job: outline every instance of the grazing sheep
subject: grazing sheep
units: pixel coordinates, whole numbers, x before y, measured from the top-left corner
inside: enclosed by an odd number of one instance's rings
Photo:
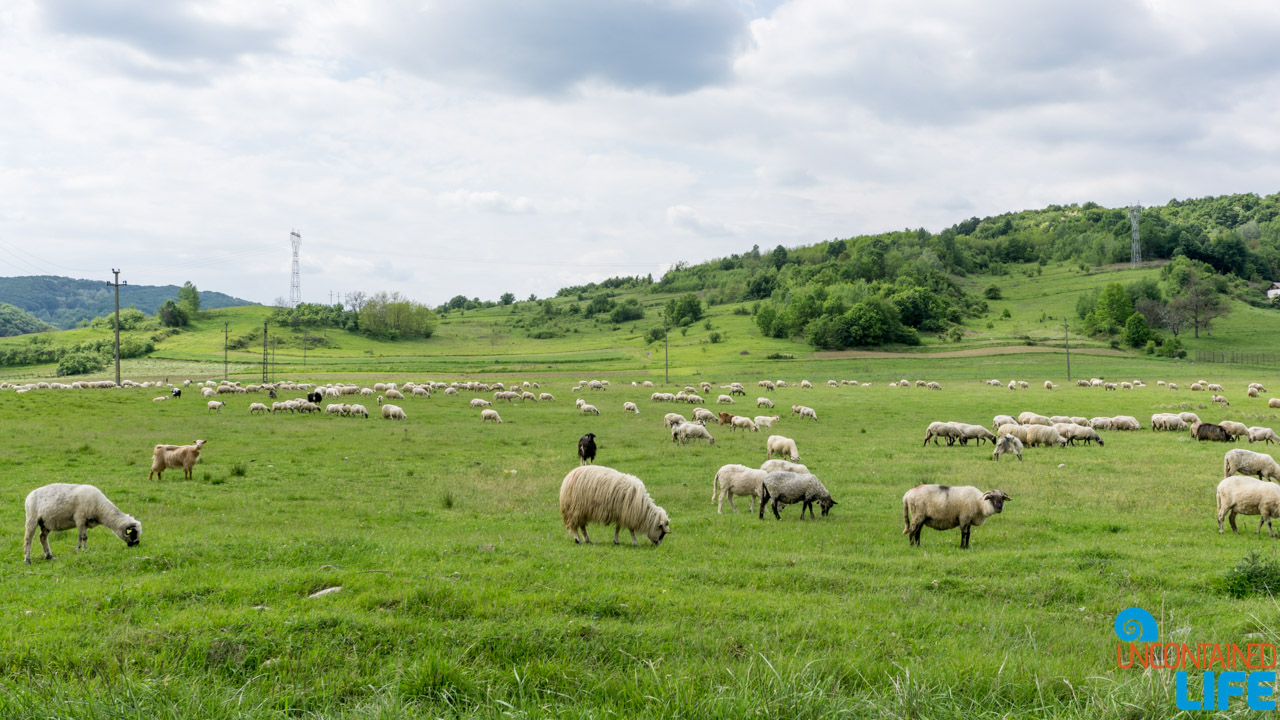
[[[967,445],[968,440],[977,440],[977,444],[981,445],[983,440],[989,440],[994,443],[997,436],[983,426],[951,421],[953,422],[949,423],[959,431],[958,439],[961,445]]]
[[[393,388],[388,388],[385,393],[385,397],[389,399],[404,399],[405,396],[399,391]]]
[[[998,415],[993,418],[992,429],[997,431],[1000,426],[1008,424],[1019,424],[1015,418],[1007,415]]]
[[[586,403],[582,398],[577,398],[575,401],[575,407],[580,410]]]
[[[703,439],[707,440],[709,444],[714,445],[715,440],[704,426],[696,423],[684,422],[675,425],[672,429],[673,441],[678,440],[681,445],[687,444],[690,439]]]
[[[810,417],[816,421],[817,421],[816,412],[811,408],[800,405],[792,405],[792,415],[798,414],[800,418]]]
[[[214,397],[218,394],[217,391],[211,388],[203,388],[201,391],[203,397]]]
[[[1220,393],[1225,392],[1224,387],[1220,384],[1215,383],[1211,383],[1206,385],[1207,390],[1214,392]]]
[[[1077,387],[1089,387],[1093,384],[1088,380],[1081,379],[1076,381]]]
[[[707,422],[719,422],[716,414],[704,408],[695,408],[693,414],[693,420],[696,422],[701,422],[705,424]]]
[[[588,523],[615,524],[614,544],[619,544],[620,529],[626,528],[630,531],[633,545],[638,545],[634,534],[638,529],[645,534],[655,546],[660,544],[665,536],[671,532],[669,519],[665,510],[655,504],[639,479],[607,467],[592,465],[573,469],[564,478],[560,492],[560,508],[565,526],[573,535],[575,543],[592,543],[586,531]]]
[[[1135,387],[1132,383],[1125,381],[1120,383],[1120,390],[1131,390]]]
[[[1256,398],[1260,397],[1260,391],[1256,388],[1250,387],[1247,391],[1247,396],[1251,398]]]
[[[838,388],[840,387],[840,383],[838,381],[834,380],[828,380],[827,383],[830,387],[839,389]]]
[[[1068,416],[1052,416],[1048,419],[1050,420],[1050,424],[1055,426],[1059,424],[1069,423],[1073,423],[1072,419]]]
[[[1027,427],[1025,443],[1029,447],[1035,447],[1040,445],[1066,447],[1067,441],[1052,426],[1031,425]]]
[[[632,402],[624,402],[623,409],[624,412],[631,412],[637,415],[640,413],[636,404]]]
[[[733,415],[734,414],[722,411],[718,415],[718,423],[721,425],[729,425],[732,421]]]
[[[813,386],[809,380],[802,380],[800,384],[800,388],[805,389],[812,389]]]
[[[349,405],[348,415],[353,417],[359,415],[368,420],[369,414],[365,406],[358,404]]]
[[[1179,389],[1177,384],[1172,382],[1168,382],[1166,386],[1169,390],[1173,391],[1177,391]]]
[[[721,404],[734,404],[735,402],[731,396],[722,394],[718,396],[716,403]]]
[[[180,446],[172,445],[155,445],[153,452],[153,462],[147,480],[151,480],[153,476],[162,480],[163,471],[172,468],[182,468],[184,475],[184,479],[191,479],[194,466],[199,460],[202,447],[206,441],[198,439],[191,445]]]
[[[1008,384],[1008,389],[1012,391],[1017,389],[1018,387],[1017,381],[1011,379]]]
[[[940,384],[932,381],[927,383],[925,387],[931,390],[943,390]]]
[[[589,404],[583,404],[579,409],[581,415],[590,414],[599,415],[600,413],[598,409],[594,406]]]
[[[780,520],[779,505],[803,503],[799,519],[804,520],[804,514],[807,509],[811,519],[815,519],[813,508],[815,501],[822,509],[822,516],[827,516],[831,507],[838,504],[819,480],[813,474],[801,474],[784,471],[774,471],[766,474],[762,481],[762,491],[759,510],[759,518],[763,519],[765,504],[772,499],[771,508],[776,519]]]
[[[269,409],[265,404],[256,402],[250,404],[249,409],[249,413],[252,414],[258,412],[266,413]]]
[[[1187,423],[1176,414],[1170,413],[1158,413],[1151,416],[1151,425],[1153,431],[1177,431],[1186,430],[1188,427]]]
[[[135,518],[122,512],[97,488],[91,485],[56,483],[36,488],[27,495],[24,504],[26,513],[24,543],[24,562],[31,565],[31,546],[36,530],[40,529],[40,541],[47,561],[53,558],[48,541],[49,533],[74,528],[78,529],[77,550],[87,550],[87,530],[100,524],[109,528],[130,548],[139,544],[141,525]]]
[[[969,548],[971,526],[981,526],[989,516],[1002,512],[1004,502],[1012,500],[1010,496],[998,489],[984,492],[973,486],[952,487],[944,485],[929,484],[918,486],[906,492],[903,497],[904,533],[909,535],[909,544],[919,546],[921,529],[926,525],[937,530],[946,530],[957,527],[961,529],[961,549]]]
[[[207,403],[209,411],[215,411],[219,412],[224,406],[225,408],[226,403],[222,401],[210,401]]]
[[[1198,441],[1211,440],[1209,441],[1231,442],[1231,437],[1221,426],[1214,424],[1197,421],[1190,424],[1190,433],[1192,438]]]
[[[1019,389],[1023,389],[1024,390],[1029,389],[1029,382],[1025,381],[1018,381],[1017,385]]]
[[[805,465],[798,463],[794,463],[787,460],[778,459],[765,460],[760,469],[766,472],[784,471],[801,474],[807,474],[811,472]]]
[[[677,413],[667,413],[664,417],[664,423],[665,427],[670,428],[680,423],[689,422],[683,416]]]
[[[491,407],[491,402],[487,400],[480,398],[474,398],[470,401],[469,405],[471,409],[486,407]]]
[[[748,431],[757,432],[759,431],[758,426],[749,418],[742,416],[736,416],[732,419],[730,427],[731,431],[735,429],[743,429]]]
[[[1280,487],[1272,483],[1241,475],[1235,475],[1226,478],[1218,484],[1216,493],[1219,533],[1223,534],[1223,520],[1228,518],[1233,532],[1239,532],[1235,521],[1236,515],[1261,515],[1260,522],[1255,534],[1259,533],[1263,524],[1267,525],[1271,538],[1276,536],[1271,524],[1271,518],[1280,517]]]
[[[758,397],[756,403],[758,408],[763,407],[774,408],[774,404],[772,400],[768,398],[764,397]]]
[[[581,437],[578,443],[578,455],[580,459],[580,465],[593,463],[596,456],[597,447],[594,439],[596,434],[592,433],[588,433]]]
[[[775,435],[770,435],[766,441],[767,459],[771,459],[774,454],[787,457],[790,461],[795,462],[799,460],[800,456],[794,440],[783,436]]]
[[[960,430],[953,422],[938,421],[929,423],[923,445],[926,446],[932,440],[936,447],[938,437],[944,438],[949,446],[953,445],[956,440],[961,436]]]
[[[1108,430],[1112,429],[1112,418],[1108,417],[1097,417],[1089,419],[1089,427],[1090,427],[1096,430]]]
[[[1027,431],[1030,426],[1015,424],[1008,424],[1000,426],[995,433],[998,437],[1005,435],[1012,435],[1017,438],[1023,443],[1027,443]]]
[[[1228,451],[1224,456],[1224,478],[1234,475],[1256,475],[1259,479],[1280,481],[1280,467],[1270,455],[1237,448]]]
[[[1266,443],[1280,443],[1280,436],[1277,436],[1276,432],[1270,428],[1257,426],[1248,428],[1250,442],[1262,441]]]
[[[1104,383],[1104,391],[1116,391],[1118,386],[1114,383]]]
[[[1022,413],[1018,417],[1018,423],[1025,425],[1040,425],[1047,426],[1052,424],[1048,417],[1032,412],[1027,411]]]
[[[1082,440],[1087,444],[1096,441],[1101,448],[1105,443],[1095,430],[1077,425],[1073,423],[1059,423],[1052,426],[1061,436],[1067,440],[1067,444],[1075,446],[1075,440]]]
[[[384,419],[406,420],[407,416],[403,409],[398,406],[391,404],[383,404],[381,407],[381,414]],[[492,413],[496,418],[497,412],[487,409],[482,411],[482,418],[485,413]]]
[[[706,381],[702,381],[699,385],[702,393],[710,393],[712,389],[712,384]]]
[[[1224,396],[1220,395],[1213,395],[1210,401],[1221,404],[1224,407],[1228,407],[1231,405]]]
[[[755,416],[752,421],[759,427],[771,427],[773,423],[780,419],[780,416]]]
[[[738,464],[726,464],[718,470],[713,481],[713,501],[717,501],[717,514],[722,513],[723,502],[727,498],[733,512],[738,512],[732,496],[751,496],[749,509],[753,510],[762,493],[762,483],[767,471],[754,469]]]
[[[1001,455],[1010,454],[1014,454],[1021,462],[1022,458],[1023,443],[1015,436],[1006,434],[999,437],[994,444],[993,459],[997,461]]]
[[[1131,416],[1116,416],[1111,418],[1110,429],[1116,431],[1137,431],[1142,429],[1140,422],[1135,418]]]
[[[1051,381],[1045,381],[1044,384],[1044,389],[1047,390],[1053,390],[1055,386],[1054,385]]]
[[[1196,422],[1200,422],[1200,419],[1196,413],[1187,411],[1189,412],[1185,412],[1177,413],[1178,417],[1188,424]]]
[[[163,396],[158,396],[152,399],[153,402],[163,402],[168,400],[169,396],[165,395]]]
[[[1233,441],[1242,436],[1248,437],[1248,427],[1242,423],[1224,420],[1217,424],[1222,427],[1224,431],[1226,431]]]

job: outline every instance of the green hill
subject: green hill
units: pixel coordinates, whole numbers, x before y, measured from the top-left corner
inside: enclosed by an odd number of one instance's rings
[[[114,289],[106,282],[54,276],[22,276],[18,277],[0,277],[0,303],[11,304],[56,327],[66,329],[114,310]],[[120,307],[132,306],[149,314],[154,314],[166,300],[177,298],[179,286],[126,285],[120,288]],[[200,291],[202,308],[210,308],[249,305],[253,303],[218,292]]]
[[[53,329],[51,325],[39,319],[22,309],[7,303],[0,303],[0,337],[5,337],[24,334],[42,332]]]

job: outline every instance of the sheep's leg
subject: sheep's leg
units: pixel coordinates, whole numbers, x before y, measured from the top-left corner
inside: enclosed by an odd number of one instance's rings
[[[40,542],[45,554],[45,559],[50,561],[53,557],[48,541],[48,537],[51,532],[41,522],[40,527],[41,532],[40,535]]]
[[[35,532],[37,528],[38,522],[32,522],[28,521],[25,528],[24,539],[24,560],[26,564],[31,564],[30,555],[31,547]]]
[[[592,544],[592,541],[590,540],[586,526],[583,526],[581,529],[582,535],[584,539],[585,544]]]
[[[1238,530],[1235,519],[1237,514],[1235,510],[1231,510],[1229,517],[1229,523],[1234,533],[1238,533]]]
[[[779,503],[779,497],[774,497],[772,501],[772,510],[774,515],[777,520],[780,520],[780,515],[778,507]]]
[[[633,546],[638,546],[638,542],[634,530],[630,530],[630,534]]]
[[[961,528],[961,549],[968,549],[969,545],[971,526],[966,525]]]
[[[1225,511],[1220,510],[1217,517],[1218,525],[1220,534],[1223,534],[1224,531],[1223,526],[1223,521],[1226,515]]]
[[[727,498],[733,512],[737,514],[736,504],[734,503],[733,494],[732,492],[726,489],[727,490],[722,491],[721,498],[721,504],[723,504],[723,500]]]
[[[921,543],[921,532],[925,519],[919,519],[909,525],[909,545],[914,546],[919,546]]]
[[[759,519],[763,519],[763,514],[765,509],[766,503],[770,498],[770,494],[766,487],[762,487],[762,494],[759,500],[759,504],[758,515]]]
[[[620,524],[615,527],[615,536],[613,542],[616,545],[620,544],[620,538],[619,540],[620,530]]]
[[[79,537],[77,549],[82,551],[87,549],[87,525],[83,520],[77,524]]]

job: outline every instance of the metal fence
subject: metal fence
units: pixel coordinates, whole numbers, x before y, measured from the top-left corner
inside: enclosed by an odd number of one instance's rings
[[[1235,364],[1268,367],[1280,366],[1280,354],[1271,352],[1237,351],[1214,351],[1196,350],[1195,355],[1196,362]]]

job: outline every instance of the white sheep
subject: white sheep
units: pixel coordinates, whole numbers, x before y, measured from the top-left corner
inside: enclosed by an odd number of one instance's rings
[[[1076,440],[1081,440],[1088,444],[1096,441],[1100,447],[1105,445],[1103,440],[1096,431],[1091,428],[1084,427],[1071,423],[1057,423],[1052,426],[1067,442],[1070,445],[1074,445]]]
[[[952,422],[942,421],[936,421],[930,423],[927,429],[923,445],[927,446],[931,439],[936,447],[937,443],[937,438],[941,437],[945,439],[948,446],[953,445],[957,439],[961,437],[960,429]]]
[[[1216,493],[1219,533],[1223,534],[1223,520],[1228,518],[1233,532],[1238,532],[1235,520],[1237,515],[1260,515],[1260,522],[1255,534],[1259,533],[1264,522],[1268,527],[1269,533],[1274,539],[1275,535],[1271,525],[1271,518],[1280,517],[1280,487],[1272,483],[1241,475],[1234,475],[1224,479],[1218,484]]]
[[[755,416],[752,421],[759,427],[771,427],[773,423],[780,419],[780,416]]]
[[[1228,407],[1231,405],[1224,396],[1215,394],[1211,397],[1211,401],[1217,403],[1224,407]]]
[[[749,418],[742,416],[734,416],[731,422],[731,431],[734,429],[743,429],[748,431],[757,432],[759,431],[758,426]]]
[[[992,426],[993,430],[998,430],[1000,426],[1008,424],[1019,424],[1016,418],[1006,415],[996,415],[993,419]]]
[[[486,407],[491,407],[491,402],[487,400],[480,398],[474,398],[470,401],[469,405],[471,409]]]
[[[816,422],[818,420],[815,409],[806,406],[798,405],[792,406],[793,415],[798,414],[799,418],[803,419],[807,417],[812,419]]]
[[[1251,443],[1261,441],[1267,443],[1280,443],[1280,438],[1273,429],[1267,427],[1253,426],[1248,428],[1250,441]]]
[[[717,399],[717,404],[734,404],[735,402],[731,396],[720,394]]]
[[[368,419],[369,415],[368,410],[362,404],[354,404],[349,406],[348,413],[349,416],[353,417],[358,415]]]
[[[1142,429],[1140,422],[1135,418],[1131,416],[1115,416],[1111,418],[1110,429],[1116,431],[1137,431]]]
[[[599,415],[600,413],[598,409],[594,405],[588,404],[583,404],[579,409],[580,414],[584,415],[589,414]]]
[[[1010,454],[1014,454],[1021,462],[1022,458],[1023,443],[1015,436],[1006,434],[999,437],[994,444],[993,459],[997,461],[1001,455]]]
[[[265,413],[269,411],[269,409],[265,404],[256,402],[250,404],[249,409],[249,413],[253,414],[258,412]]]
[[[637,405],[633,402],[624,402],[623,409],[624,412],[630,412],[638,415],[639,411]]]
[[[1027,441],[1027,431],[1031,426],[1016,424],[1011,424],[1001,425],[996,431],[996,436],[1012,435],[1025,444]]]
[[[1028,411],[1021,413],[1018,417],[1018,423],[1025,425],[1042,425],[1046,426],[1052,424],[1048,417],[1032,412]]]
[[[717,416],[715,413],[704,408],[695,408],[693,414],[693,420],[696,422],[701,422],[705,424],[707,422],[718,422]]]
[[[1247,396],[1251,398],[1256,398],[1260,397],[1260,391],[1256,388],[1250,387],[1247,391]]]
[[[664,417],[664,423],[665,427],[670,428],[681,423],[688,422],[686,418],[678,413],[667,413]]]
[[[763,407],[774,408],[774,404],[772,400],[766,397],[758,397],[756,402],[757,408]]]
[[[736,514],[737,510],[733,500],[733,496],[751,496],[749,510],[755,510],[755,504],[761,496],[762,483],[767,471],[754,469],[738,464],[728,464],[721,467],[716,474],[713,481],[713,494],[712,499],[717,502],[717,512],[721,514],[724,500],[728,498],[731,508]]]
[[[209,411],[215,411],[220,412],[221,408],[225,407],[226,403],[222,401],[209,401],[207,404]]]
[[[778,458],[767,460],[762,464],[760,469],[766,472],[771,472],[782,471],[803,474],[807,474],[811,472],[805,465]]]
[[[634,532],[641,531],[657,546],[671,530],[669,518],[665,510],[655,504],[638,478],[600,465],[588,465],[575,468],[564,477],[560,492],[560,508],[565,526],[573,535],[575,543],[584,542],[591,543],[587,531],[588,523],[615,524],[615,544],[619,543],[620,530],[625,528],[630,531],[633,545],[638,544]]]
[[[1233,441],[1242,436],[1248,437],[1248,427],[1240,422],[1224,420],[1218,423],[1227,433]]]
[[[1010,496],[998,489],[984,492],[973,486],[951,486],[927,484],[918,486],[906,492],[903,497],[904,534],[909,534],[909,544],[919,546],[921,529],[926,525],[937,530],[946,530],[957,527],[961,529],[961,549],[969,548],[971,526],[981,526],[989,516],[1002,512],[1003,503],[1012,500]]]
[[[1108,417],[1097,417],[1089,419],[1089,427],[1090,427],[1096,430],[1108,430],[1112,429],[1112,418]]]
[[[941,390],[942,388],[940,384],[936,382],[931,381],[926,384],[926,388],[932,390]]]
[[[822,516],[827,516],[831,508],[837,503],[816,476],[809,474],[800,474],[784,471],[775,471],[766,474],[762,482],[762,492],[760,500],[759,517],[763,519],[765,504],[772,499],[771,508],[776,519],[780,520],[779,505],[802,503],[800,519],[804,520],[804,514],[807,509],[811,519],[815,517],[813,507],[815,501],[822,509]]]
[[[157,396],[152,399],[153,402],[163,402],[169,399],[169,395],[163,395],[161,396]]]
[[[194,466],[200,459],[201,448],[207,441],[198,439],[191,445],[178,446],[174,445],[155,445],[153,452],[153,462],[147,480],[151,480],[153,476],[162,480],[163,471],[172,468],[182,468],[184,475],[184,479],[191,479]]]
[[[800,384],[800,388],[805,389],[812,389],[812,385],[810,381],[806,379],[807,380],[802,380]]]
[[[391,404],[383,404],[381,407],[381,414],[384,419],[406,420],[407,417],[403,409],[398,406]],[[481,412],[493,412],[487,410]]]
[[[1151,425],[1153,431],[1180,431],[1188,429],[1188,424],[1177,415],[1172,413],[1156,413],[1151,416]]]
[[[1134,387],[1133,383],[1127,382],[1129,381],[1125,381],[1120,383],[1120,390],[1132,390]]]
[[[676,424],[671,428],[672,432],[673,441],[678,440],[681,445],[687,444],[690,439],[703,439],[707,440],[709,444],[714,445],[715,440],[704,426],[696,423],[686,422]]]
[[[491,420],[497,424],[502,424],[502,420],[496,410],[490,409],[483,409],[480,416],[483,423]]]
[[[141,524],[133,517],[121,511],[97,488],[91,485],[56,483],[38,488],[30,492],[25,498],[25,511],[24,562],[31,564],[31,546],[36,530],[40,529],[40,541],[47,561],[53,558],[48,541],[49,533],[74,528],[78,529],[77,550],[85,550],[87,546],[87,530],[98,525],[108,526],[129,548],[139,544]]]
[[[1189,424],[1201,421],[1196,413],[1188,411],[1177,413],[1177,414],[1180,419]]]
[[[1280,482],[1280,467],[1270,455],[1255,452],[1240,448],[1236,448],[1228,451],[1224,456],[1224,478],[1234,475],[1255,475],[1260,479],[1265,480],[1269,479]]]
[[[1031,447],[1041,446],[1039,445],[1066,447],[1067,441],[1051,426],[1032,425],[1027,427],[1025,442],[1026,446]]]
[[[800,456],[794,440],[780,435],[770,435],[766,441],[767,459],[771,459],[774,454],[787,457],[790,461],[795,462],[799,460]]]

